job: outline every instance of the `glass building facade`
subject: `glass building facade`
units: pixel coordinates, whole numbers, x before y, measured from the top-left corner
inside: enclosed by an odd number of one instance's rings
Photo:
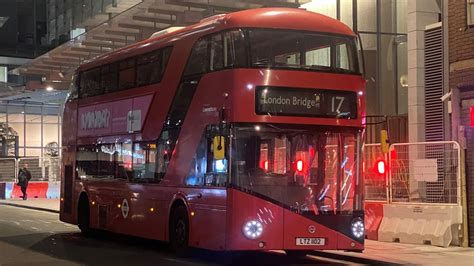
[[[353,29],[354,32],[359,33],[364,51],[365,69],[365,74],[367,82],[367,115],[379,115],[388,116],[407,115],[408,111],[407,53],[407,0],[315,0],[302,6],[302,8],[338,19]]]
[[[62,105],[58,104],[54,104],[19,102],[0,101],[0,124],[6,125],[15,131],[18,138],[18,152],[17,156],[21,157],[25,156],[30,157],[44,157],[47,152],[47,145],[53,143],[61,144],[61,141]]]

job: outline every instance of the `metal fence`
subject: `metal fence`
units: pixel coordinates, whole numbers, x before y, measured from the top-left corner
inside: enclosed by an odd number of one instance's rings
[[[0,181],[6,182],[10,182],[15,180],[16,179],[17,167],[17,160],[14,158],[0,158]]]
[[[389,180],[390,202],[397,203],[401,203],[405,202],[414,203],[460,204],[461,179],[461,152],[459,144],[453,141],[441,141],[439,142],[401,143],[391,144],[389,154]]]
[[[54,182],[60,180],[60,158],[56,157],[51,158],[33,157],[23,157],[18,159],[14,158],[0,158],[0,181],[7,182],[15,182],[17,178],[17,174],[20,167],[24,167],[26,165],[32,176],[32,181],[49,181]]]
[[[376,173],[373,169],[373,167],[378,160],[384,159],[384,155],[381,150],[380,144],[365,144],[363,148],[364,168],[364,196],[365,200],[370,201],[388,201],[388,178],[385,176],[381,176]]]

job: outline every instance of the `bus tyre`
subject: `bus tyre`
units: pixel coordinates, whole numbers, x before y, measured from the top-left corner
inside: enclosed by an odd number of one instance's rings
[[[297,258],[302,259],[300,258],[305,258],[307,254],[307,251],[301,250],[285,250],[285,253],[289,256],[293,258]]]
[[[90,227],[90,211],[88,201],[86,198],[81,198],[78,208],[78,215],[77,219],[78,223],[78,226],[84,236],[90,236],[92,232],[92,231]]]
[[[173,210],[171,215],[170,224],[170,234],[169,236],[171,248],[178,256],[187,256],[189,253],[189,248],[188,244],[189,236],[189,220],[187,210],[185,206],[179,206]]]

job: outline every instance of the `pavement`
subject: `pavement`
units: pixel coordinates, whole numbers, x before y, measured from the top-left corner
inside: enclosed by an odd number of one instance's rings
[[[463,265],[474,266],[474,248],[450,247],[446,248],[427,245],[419,245],[396,243],[383,242],[366,240],[364,252],[360,253],[340,251],[314,251],[312,255],[338,260],[349,260],[356,263],[374,265]],[[21,200],[0,200],[0,205],[8,205],[23,208],[59,213],[59,199],[29,199],[25,201]]]
[[[55,213],[59,213],[60,203],[59,199],[43,199],[34,198],[25,200],[20,199],[16,199],[0,200],[0,205],[7,205],[24,208],[51,212]]]
[[[340,251],[333,251],[315,252],[315,255],[336,259],[343,259],[349,257],[351,261],[363,264],[378,265],[389,263],[393,265],[459,265],[474,266],[474,248],[450,247],[446,248],[428,245],[420,245],[384,242],[369,240],[365,240],[365,249],[363,253],[348,252]]]

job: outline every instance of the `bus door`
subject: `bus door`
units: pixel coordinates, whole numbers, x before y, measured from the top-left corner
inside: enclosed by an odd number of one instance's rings
[[[191,231],[189,244],[205,248],[218,249],[223,248],[225,244],[225,229],[227,194],[226,188],[228,180],[228,135],[219,130],[217,126],[209,126],[203,135],[194,155],[191,164],[190,170],[185,180],[185,185],[190,188],[187,191],[187,198],[190,209],[194,215],[190,225]],[[212,227],[212,234],[208,229]]]

